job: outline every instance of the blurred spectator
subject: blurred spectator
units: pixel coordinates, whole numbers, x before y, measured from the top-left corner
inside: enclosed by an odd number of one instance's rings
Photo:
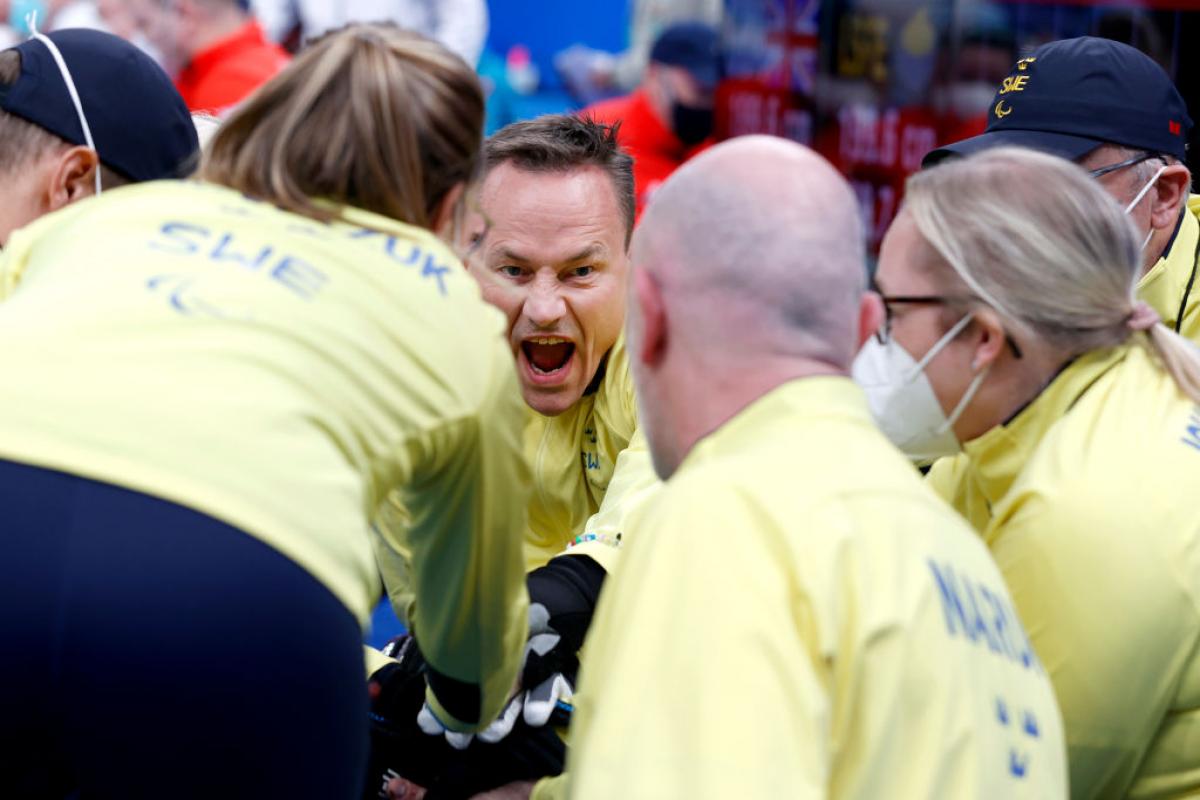
[[[151,37],[160,48],[168,65],[181,65],[175,83],[190,110],[217,114],[235,105],[284,68],[290,59],[286,52],[266,39],[262,28],[249,10],[249,0],[171,0],[166,9],[148,23],[152,26]]]
[[[162,15],[162,0],[0,0],[0,21],[7,21],[8,25],[0,24],[0,49],[13,46],[29,34],[27,19],[29,12],[36,11],[38,15],[38,28],[49,31],[82,28],[104,31],[130,41],[162,65],[162,55],[143,32],[143,20],[152,12],[155,17]]]
[[[606,124],[621,123],[617,138],[633,159],[638,215],[642,212],[655,190],[679,166],[709,143],[713,127],[713,94],[721,76],[721,61],[717,31],[705,23],[689,22],[666,28],[655,43],[641,85],[631,94],[594,104],[582,112]]]
[[[165,64],[163,54],[159,49],[148,37],[144,21],[151,16],[158,16],[162,14],[161,0],[96,0],[95,4],[98,11],[103,29],[132,42],[161,65]]]
[[[52,30],[75,28],[106,29],[95,3],[90,0],[61,0],[55,1],[46,3],[46,14],[47,18],[44,24],[39,21],[39,26]]]
[[[721,23],[725,6],[723,0],[632,0],[628,49],[617,55],[578,44],[566,49],[555,58],[555,65],[563,81],[580,103],[587,104],[612,95],[632,90],[638,85],[647,67],[653,43],[668,26],[686,21],[701,21],[715,26]]]
[[[459,55],[473,68],[478,63],[488,33],[488,12],[485,0],[252,0],[254,10],[272,41],[284,42],[297,27],[303,38],[312,38],[332,29],[354,22],[390,21],[406,29],[417,31],[438,41]]]
[[[12,0],[0,0],[0,49],[10,47],[16,44],[19,40],[18,33],[10,22],[14,17],[15,8]]]
[[[941,116],[939,141],[955,141],[980,134],[985,130],[997,87],[1009,73],[1017,55],[1017,46],[1010,17],[1004,10],[990,2],[963,8],[958,48],[955,53],[945,52],[946,60],[937,71],[942,82],[934,89],[934,104]]]

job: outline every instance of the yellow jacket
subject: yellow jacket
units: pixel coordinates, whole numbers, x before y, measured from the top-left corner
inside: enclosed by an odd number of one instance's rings
[[[596,388],[564,413],[550,418],[528,409],[525,432],[525,451],[533,469],[533,488],[525,550],[527,570],[535,569],[565,551],[591,556],[607,570],[613,567],[625,516],[659,486],[644,438],[637,430],[636,401],[623,336],[610,351]]]
[[[960,486],[970,486],[976,505],[963,508],[964,493],[949,496],[960,510],[971,511],[1003,573],[1037,651],[1052,678],[1065,719],[1073,797],[1181,797],[1200,793],[1200,507],[1196,502],[1200,479],[1200,410],[1183,396],[1140,343],[1088,354],[1071,365],[1016,419],[965,445]]]
[[[994,562],[966,525],[935,499],[873,425],[861,392],[846,378],[809,378],[785,384],[752,404],[698,444],[660,493],[629,521],[634,536],[602,595],[581,671],[567,777],[538,784],[539,798],[567,786],[573,798],[757,798],[1064,797],[1066,770],[1060,717],[1047,676],[1033,654]]]
[[[527,474],[518,439],[523,411],[500,314],[488,306],[452,254],[430,232],[350,209],[350,223],[323,225],[213,185],[162,181],[114,191],[49,216],[14,234],[0,261],[0,377],[0,457],[82,475],[176,502],[232,524],[291,558],[318,578],[361,620],[366,620],[380,590],[367,524],[389,492],[402,503],[410,522],[407,542],[416,563],[417,628],[430,666],[482,695],[481,719],[456,719],[433,698],[434,706],[452,726],[468,728],[486,722],[501,708],[515,678],[525,638],[526,604],[520,549],[525,517]]]
[[[1196,285],[1198,256],[1200,249],[1200,194],[1189,197],[1188,205],[1175,240],[1166,255],[1142,277],[1138,285],[1138,296],[1157,311],[1166,325],[1190,340],[1200,344],[1200,285]],[[961,455],[939,459],[930,470],[928,480],[935,490],[959,510],[977,530],[983,531],[990,518],[990,504],[966,475],[966,457]]]

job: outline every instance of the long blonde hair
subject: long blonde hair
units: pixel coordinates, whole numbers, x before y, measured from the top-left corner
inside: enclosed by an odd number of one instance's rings
[[[339,215],[329,204],[352,206],[429,229],[439,204],[456,184],[470,182],[479,170],[485,102],[478,79],[464,61],[433,40],[387,25],[353,25],[325,36],[311,44],[293,63],[238,108],[214,136],[199,173],[201,179],[224,185],[294,212],[325,221]]]
[[[1143,310],[1135,292],[1142,270],[1138,237],[1128,216],[1081,168],[1062,159],[1025,149],[997,148],[916,174],[908,180],[905,204],[922,237],[976,298],[999,313],[1012,328],[1068,356],[1123,343],[1134,336],[1148,346],[1181,389],[1191,399],[1200,403],[1200,349],[1159,322],[1146,329],[1144,335],[1134,330]]]

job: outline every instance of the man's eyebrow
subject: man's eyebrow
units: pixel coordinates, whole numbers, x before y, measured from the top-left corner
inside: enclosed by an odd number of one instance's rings
[[[602,243],[592,243],[576,253],[560,261],[561,264],[573,263],[591,259],[602,258],[607,255],[607,250]],[[524,264],[529,263],[531,259],[507,246],[502,246],[491,253],[492,257],[505,261],[515,262]]]
[[[575,254],[563,260],[563,263],[570,263],[603,257],[607,254],[607,250],[603,244],[597,242],[589,245]]]
[[[493,251],[493,255],[504,261],[511,261],[523,263],[529,262],[527,258],[508,247],[502,247],[497,250]]]

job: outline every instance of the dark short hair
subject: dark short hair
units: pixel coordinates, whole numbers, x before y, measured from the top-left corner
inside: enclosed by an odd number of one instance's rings
[[[520,169],[535,172],[560,172],[582,167],[594,166],[604,170],[611,180],[618,206],[625,225],[627,246],[632,234],[636,212],[632,157],[621,148],[618,142],[619,123],[602,124],[587,116],[556,114],[508,125],[489,138],[484,145],[485,168],[489,170],[509,161]]]

